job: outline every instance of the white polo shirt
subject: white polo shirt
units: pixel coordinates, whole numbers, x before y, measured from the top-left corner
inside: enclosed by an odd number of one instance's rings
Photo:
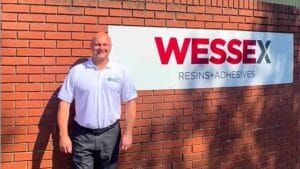
[[[93,129],[106,127],[112,124],[117,120],[120,119],[121,111],[121,102],[126,102],[136,98],[137,94],[130,76],[127,69],[121,65],[110,61],[103,70],[99,70],[92,60],[91,58],[89,60],[73,67],[68,74],[58,94],[58,98],[69,103],[71,103],[75,98],[75,121],[82,126]]]

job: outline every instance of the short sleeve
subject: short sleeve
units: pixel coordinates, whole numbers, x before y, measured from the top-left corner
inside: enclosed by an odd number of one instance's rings
[[[131,100],[136,98],[137,97],[137,93],[132,79],[127,68],[124,68],[124,81],[122,87],[121,98],[123,102],[127,102]]]
[[[72,68],[66,77],[63,84],[60,89],[59,94],[58,92],[58,97],[59,99],[67,102],[70,103],[73,101],[75,93],[74,88],[75,88],[74,84],[75,84],[74,78],[75,80],[75,70],[73,69]]]

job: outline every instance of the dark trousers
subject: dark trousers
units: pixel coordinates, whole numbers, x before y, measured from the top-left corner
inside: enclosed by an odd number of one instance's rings
[[[117,122],[112,126],[108,129],[102,130],[104,131],[98,130],[91,130],[80,126],[76,123],[74,124],[72,136],[73,150],[73,157],[72,155],[73,163],[73,169],[117,169],[117,163],[119,152],[119,147],[121,136],[119,123]]]

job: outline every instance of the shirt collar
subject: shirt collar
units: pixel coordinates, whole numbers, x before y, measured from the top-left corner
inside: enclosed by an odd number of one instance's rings
[[[91,58],[89,58],[86,65],[88,66],[86,67],[93,68],[98,69],[98,68],[93,62]],[[113,62],[109,60],[109,61],[105,67],[105,70],[107,68],[111,68],[113,63],[111,63]]]

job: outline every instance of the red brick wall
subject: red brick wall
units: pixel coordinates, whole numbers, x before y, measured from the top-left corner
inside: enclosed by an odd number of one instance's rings
[[[185,90],[139,91],[136,127],[134,131],[134,145],[130,152],[122,153],[119,160],[121,169],[130,168],[157,169],[183,169],[187,168],[202,169],[230,169],[234,168],[245,169],[293,169],[300,168],[299,132],[300,88],[300,17],[299,8],[242,0],[150,0],[142,1],[72,0],[2,0],[1,51],[2,59],[1,72],[1,124],[2,128],[1,161],[2,169],[19,169],[48,168],[63,169],[70,168],[70,157],[57,151],[57,137],[56,114],[58,101],[55,95],[71,65],[81,58],[90,56],[89,41],[93,33],[101,29],[107,30],[107,25],[125,25],[194,28],[284,32],[294,33],[294,83],[282,85]]]

